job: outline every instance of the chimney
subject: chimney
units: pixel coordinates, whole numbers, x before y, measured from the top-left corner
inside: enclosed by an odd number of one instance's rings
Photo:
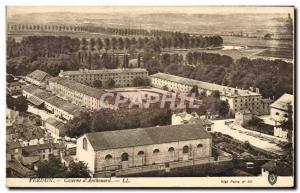
[[[260,91],[259,93],[259,88],[256,88],[256,93],[258,93],[259,95]]]

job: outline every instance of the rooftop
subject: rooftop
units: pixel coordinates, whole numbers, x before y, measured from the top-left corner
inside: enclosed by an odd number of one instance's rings
[[[34,79],[38,81],[45,81],[47,79],[51,78],[52,76],[45,72],[40,70],[36,70],[26,76],[27,77]]]
[[[37,105],[39,105],[46,101],[47,102],[73,115],[75,115],[79,114],[79,112],[84,110],[82,107],[75,105],[58,97],[47,91],[39,88],[39,87],[32,85],[27,85],[26,87],[25,85],[24,91],[25,91],[35,96],[31,97],[30,97],[26,100],[28,100],[34,104]]]
[[[154,127],[133,129],[101,132],[91,133],[85,134],[93,147],[95,151],[110,149],[148,145],[174,142],[201,139],[206,139],[211,138],[210,134],[197,124],[189,124],[187,125],[179,125]]]
[[[58,75],[63,76],[75,75],[88,74],[103,74],[120,73],[124,73],[131,72],[129,73],[136,72],[149,72],[146,69],[142,68],[118,68],[116,69],[108,69],[96,70],[82,69],[75,71],[63,71]]]
[[[47,98],[46,101],[47,102],[56,107],[59,108],[64,111],[70,114],[75,115],[79,115],[80,112],[85,110],[83,108],[74,104],[64,100],[56,96],[54,96]]]
[[[64,123],[54,118],[50,117],[47,119],[46,118],[46,122],[51,125],[59,129],[62,129],[64,127]]]
[[[290,109],[288,109],[289,107],[287,106],[292,105],[292,109],[294,105],[294,96],[289,94],[285,94],[287,93],[284,94],[273,103],[269,106],[272,108],[275,108],[287,111]]]
[[[54,77],[56,78],[52,78],[48,81],[52,82],[56,82],[54,83],[59,84],[66,87],[70,89],[78,92],[81,93],[88,95],[88,96],[100,99],[100,98],[105,92],[102,90],[94,88],[91,87],[77,82],[72,80],[70,80],[66,78],[58,77]]]
[[[197,85],[199,89],[200,88],[206,90],[212,91],[217,90],[221,92],[221,94],[228,96],[232,96],[233,97],[238,95],[240,96],[259,95],[261,94],[257,93],[247,90],[238,89],[226,86],[201,81],[187,78],[182,77],[164,73],[157,73],[150,76],[153,77],[178,83],[191,86]]]

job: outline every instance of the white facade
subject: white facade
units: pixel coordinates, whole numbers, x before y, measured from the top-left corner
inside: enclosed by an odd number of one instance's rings
[[[99,80],[103,83],[108,80],[111,79],[115,80],[116,86],[132,86],[132,80],[137,77],[145,78],[148,77],[148,72],[146,69],[140,68],[125,68],[123,69],[115,69],[95,70],[81,69],[78,71],[63,71],[58,75],[61,77],[65,77],[78,82],[91,85],[95,80]]]
[[[254,92],[247,90],[237,89],[225,86],[194,80],[168,74],[158,73],[150,76],[151,84],[153,87],[162,88],[167,85],[169,91],[170,90],[176,92],[180,92],[189,93],[193,86],[198,86],[199,93],[204,93],[208,96],[215,90],[220,91],[220,100],[227,101],[230,107],[230,113],[234,114],[236,112],[241,110],[248,109],[256,114],[261,114],[264,109],[262,105],[262,97],[258,89]]]

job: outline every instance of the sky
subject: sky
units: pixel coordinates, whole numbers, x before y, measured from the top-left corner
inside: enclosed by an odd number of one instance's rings
[[[159,7],[143,7],[133,6],[113,7],[105,6],[107,7],[91,6],[58,6],[60,7],[54,6],[7,6],[7,16],[11,16],[17,14],[39,13],[48,12],[62,12],[85,13],[115,13],[113,12],[124,13],[138,14],[145,13],[180,13],[203,14],[227,14],[242,13],[246,14],[253,13],[251,14],[268,13],[272,13],[285,14],[290,13],[293,18],[293,7],[220,7],[222,6],[216,7],[206,7],[200,6],[170,7],[163,6]]]

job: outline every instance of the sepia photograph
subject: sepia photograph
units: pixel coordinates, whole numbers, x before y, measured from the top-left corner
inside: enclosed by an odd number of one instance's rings
[[[254,188],[295,188],[295,134],[294,130],[295,62],[295,8],[291,6],[65,6],[6,6],[5,40],[6,44],[6,128],[6,163],[6,186],[10,188],[50,187],[107,188],[134,187],[173,188],[177,187],[196,188],[223,188],[227,187]]]

